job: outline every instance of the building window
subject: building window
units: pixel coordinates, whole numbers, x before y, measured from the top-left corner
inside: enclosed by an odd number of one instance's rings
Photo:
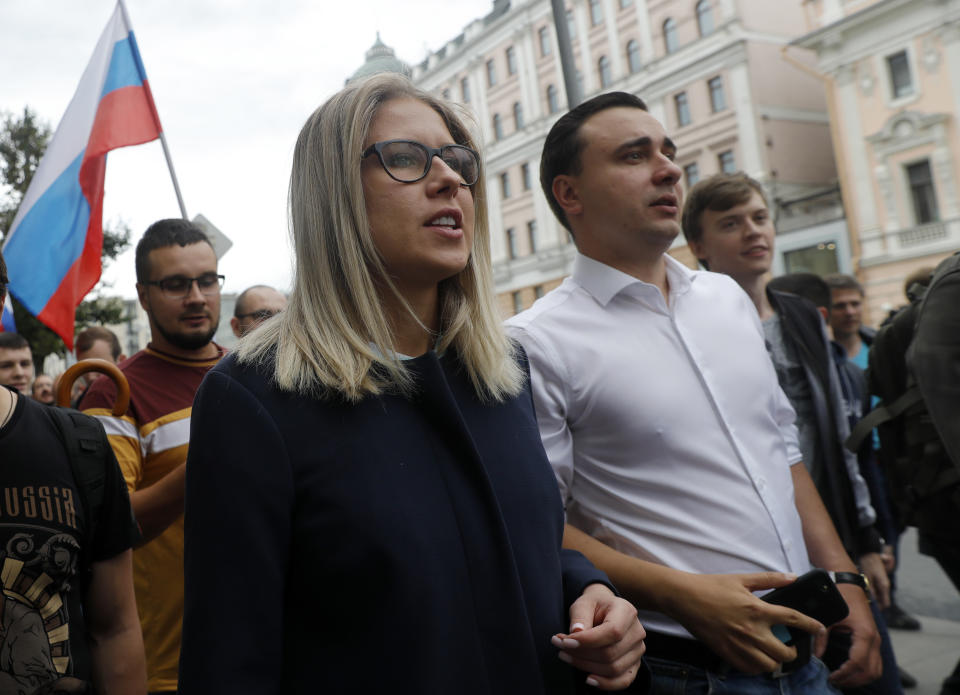
[[[460,85],[463,103],[470,103],[470,94],[469,83],[467,78],[462,78],[460,81]]]
[[[732,150],[726,150],[718,154],[718,161],[720,169],[723,173],[736,173],[736,167],[734,157]]]
[[[442,94],[444,100],[449,100],[451,94],[449,89],[443,89]]]
[[[547,86],[546,95],[548,107],[548,112],[551,114],[556,114],[559,110],[559,106],[558,95],[556,87],[552,84]]]
[[[520,291],[513,291],[511,297],[512,295],[512,301],[514,313],[520,313],[523,309],[523,305],[521,293]]]
[[[665,49],[666,54],[674,53],[679,47],[677,32],[677,24],[672,18],[668,18],[664,22],[662,26]]]
[[[535,285],[534,290],[535,298],[538,299],[542,298],[544,295],[544,289],[543,285]]]
[[[923,224],[939,220],[939,211],[929,159],[905,166],[913,207],[916,224]]]
[[[639,44],[636,40],[630,40],[627,44],[626,48],[628,65],[630,73],[634,74],[640,71],[641,67],[641,56]]]
[[[836,241],[827,240],[808,247],[790,250],[783,253],[785,273],[812,273],[823,276],[839,272],[839,265]]]
[[[517,67],[515,50],[513,46],[509,46],[505,51],[508,73],[508,75],[515,75],[517,71]]]
[[[700,180],[700,176],[698,164],[694,162],[683,167],[687,188],[691,188]]]
[[[510,183],[509,176],[508,172],[503,172],[500,176],[501,189],[502,199],[509,199],[511,196],[511,188]]]
[[[566,10],[566,16],[569,36],[572,41],[576,37],[576,25],[574,19],[573,14],[571,10]]]
[[[914,93],[914,89],[907,52],[904,50],[889,56],[886,59],[890,78],[892,98],[896,99],[908,96]]]
[[[508,228],[506,232],[507,238],[507,243],[508,257],[512,260],[518,258],[518,253],[516,231],[514,228]]]
[[[519,102],[515,102],[512,108],[515,125],[516,130],[521,130],[524,126],[524,122],[522,106]]]
[[[494,136],[495,140],[501,140],[503,136],[502,120],[499,114],[494,114],[492,121],[493,125]]]
[[[621,9],[625,9],[633,5],[633,0],[619,0],[619,8]]]
[[[590,0],[590,8],[591,26],[597,26],[603,22],[603,14],[601,0]]]
[[[530,168],[529,163],[526,162],[521,165],[522,183],[524,190],[530,190],[532,185],[530,172]]]
[[[544,26],[539,29],[538,32],[540,56],[545,57],[551,54],[551,49],[550,36],[548,27]]]
[[[495,86],[497,81],[496,76],[496,70],[494,60],[490,58],[486,63],[487,82],[489,87]]]
[[[722,78],[718,76],[709,80],[708,84],[712,109],[715,113],[726,109],[726,104]]]
[[[601,88],[606,88],[612,83],[612,77],[609,59],[605,56],[601,56],[598,62],[598,71]]]
[[[709,0],[700,0],[696,6],[696,14],[699,33],[702,38],[714,32],[714,28],[713,12]]]
[[[537,249],[537,229],[536,220],[530,220],[527,224],[527,229],[530,254],[536,253]]]
[[[680,92],[674,96],[677,124],[681,127],[690,124],[691,120],[688,98],[685,92]]]

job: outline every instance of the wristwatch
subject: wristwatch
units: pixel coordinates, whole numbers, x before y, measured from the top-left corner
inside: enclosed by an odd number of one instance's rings
[[[866,575],[861,573],[842,571],[829,572],[836,584],[854,584],[859,586],[869,595],[869,581]]]

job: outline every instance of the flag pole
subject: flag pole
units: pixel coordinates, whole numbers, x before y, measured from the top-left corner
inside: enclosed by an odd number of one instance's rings
[[[181,214],[184,220],[189,220],[173,165],[172,159],[164,132],[159,123],[159,117],[156,108],[155,102],[153,101],[152,92],[148,92],[150,100],[157,122],[159,134],[159,138],[170,174]],[[132,24],[130,20],[124,0],[118,0],[118,2],[127,30],[132,33]],[[141,78],[147,83],[145,74],[141,74]],[[138,64],[138,68],[142,71],[142,66]]]

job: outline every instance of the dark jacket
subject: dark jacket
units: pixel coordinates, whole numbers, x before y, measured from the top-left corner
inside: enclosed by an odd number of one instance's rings
[[[863,554],[880,551],[880,538],[871,521],[862,523],[843,444],[847,433],[840,427],[846,427],[846,415],[843,411],[843,395],[839,391],[839,383],[831,379],[832,361],[824,335],[822,318],[816,307],[808,300],[792,294],[767,289],[767,297],[780,319],[784,338],[802,364],[813,399],[818,446],[815,452],[803,452],[805,457],[818,456],[817,461],[805,461],[808,466],[821,472],[816,478],[821,497],[846,549],[854,559]]]
[[[419,384],[417,396],[382,395],[351,405],[335,398],[321,400],[278,391],[267,374],[226,358],[205,378],[194,405],[187,472],[185,569],[186,587],[179,693],[184,694],[410,693],[508,694],[573,693],[585,679],[557,658],[550,636],[568,629],[568,607],[589,583],[607,580],[581,554],[561,549],[564,515],[556,482],[542,447],[529,390],[498,405],[480,402],[461,363],[453,356],[430,353],[406,363]]]

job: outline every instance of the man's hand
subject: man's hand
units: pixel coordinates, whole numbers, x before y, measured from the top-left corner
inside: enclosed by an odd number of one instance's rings
[[[869,553],[860,556],[858,563],[862,571],[867,577],[874,597],[881,609],[886,609],[890,604],[890,582],[882,555],[878,553]]]
[[[833,629],[851,632],[852,641],[848,660],[832,673],[829,679],[833,685],[844,689],[862,686],[879,678],[882,672],[882,662],[880,654],[880,637],[870,609],[866,594],[860,587],[854,584],[837,584],[849,608],[850,612],[847,618],[834,626]]]
[[[796,575],[771,572],[748,574],[706,575],[688,574],[682,587],[673,592],[676,598],[665,610],[696,637],[737,670],[750,674],[772,672],[781,664],[796,659],[796,649],[786,645],[773,634],[771,627],[777,624],[799,629],[819,637],[822,643],[826,632],[821,623],[793,609],[767,603],[753,595],[753,591],[776,588],[787,585],[796,580]]]
[[[570,633],[554,635],[551,640],[553,645],[561,650],[558,655],[560,659],[589,674],[585,683],[603,690],[621,690],[631,684],[637,675],[645,648],[643,641],[645,632],[638,620],[636,608],[626,600],[616,597],[608,587],[602,584],[590,584],[570,608]]]
[[[893,546],[888,544],[884,544],[881,553],[881,557],[883,561],[884,567],[888,573],[892,573],[896,566],[896,559]]]

